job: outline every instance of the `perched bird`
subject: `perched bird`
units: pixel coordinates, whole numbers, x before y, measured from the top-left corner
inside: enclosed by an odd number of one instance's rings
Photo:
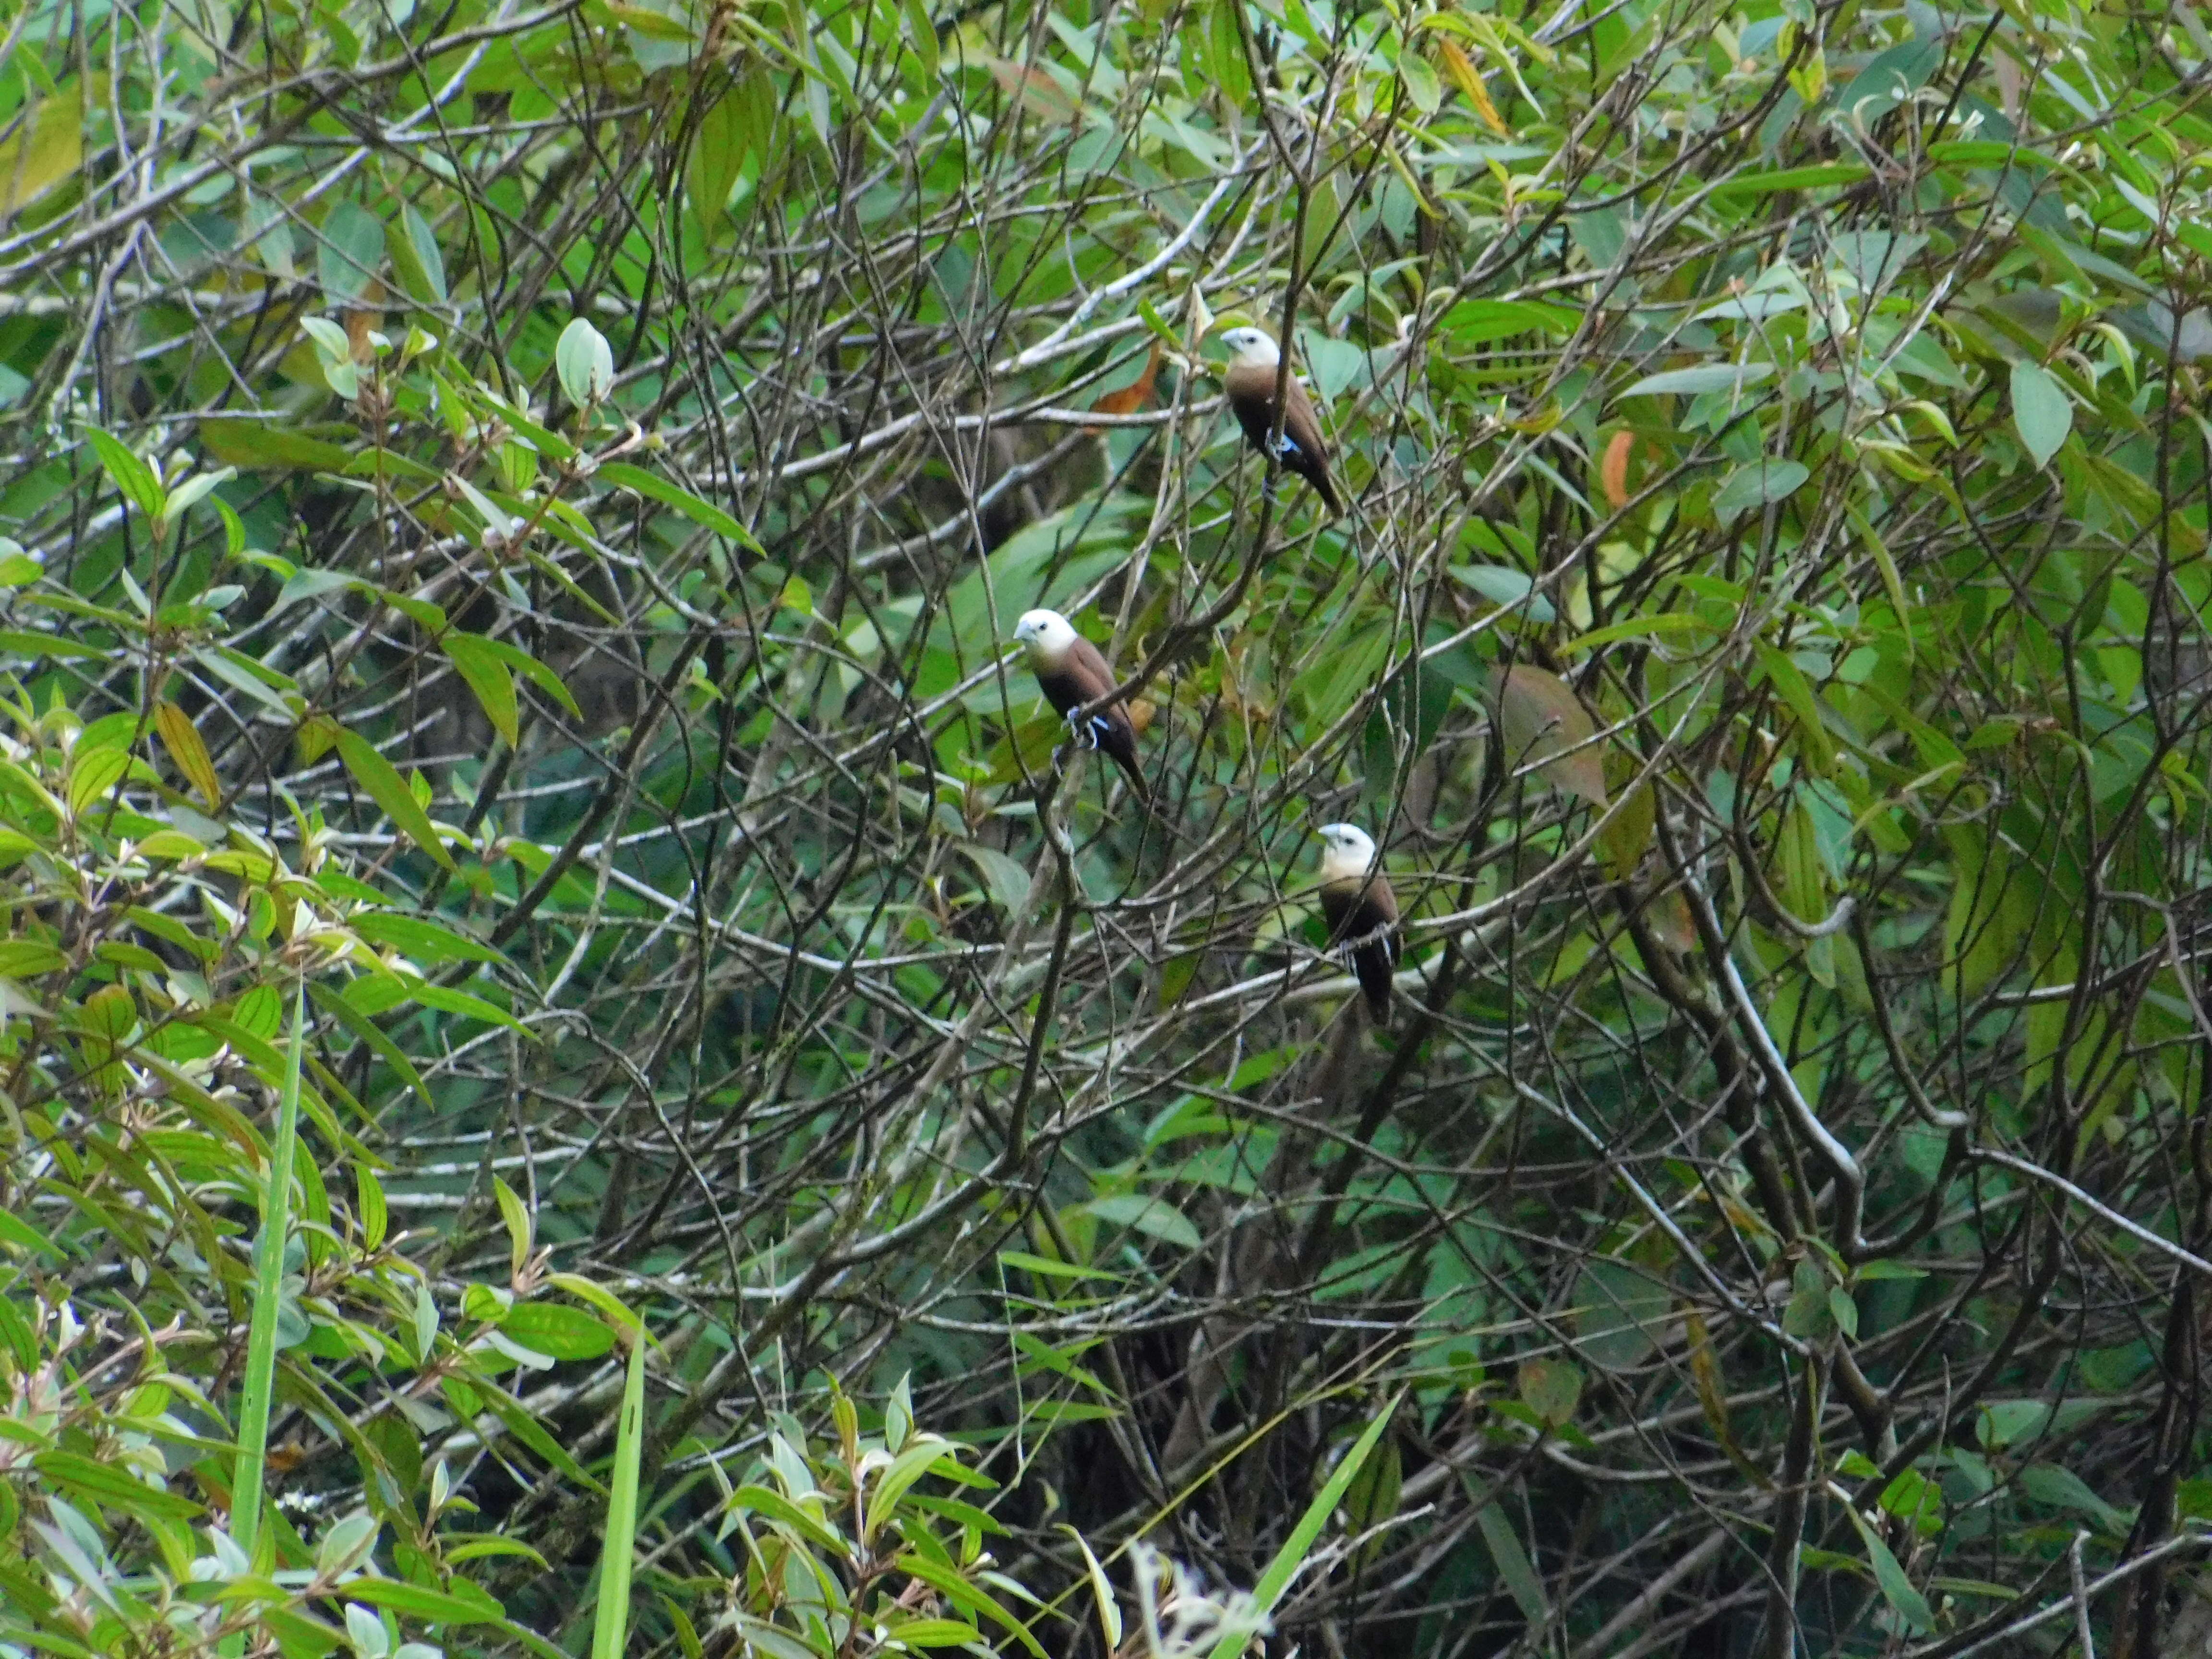
[[[1266,454],[1277,414],[1276,396],[1281,357],[1276,341],[1261,328],[1243,326],[1227,331],[1221,338],[1236,353],[1223,379],[1230,406],[1252,447]],[[1310,398],[1294,376],[1285,381],[1285,401],[1277,455],[1285,467],[1311,483],[1332,514],[1344,511],[1330,477],[1328,449]]]
[[[1334,947],[1348,950],[1354,971],[1377,1024],[1387,1023],[1389,1015],[1393,975],[1401,957],[1397,901],[1389,883],[1379,869],[1375,843],[1364,831],[1349,823],[1334,823],[1321,827],[1323,851],[1320,866],[1320,899]]]
[[[1136,733],[1125,707],[1117,700],[1079,720],[1079,710],[1112,691],[1117,681],[1099,650],[1077,632],[1066,618],[1055,611],[1040,609],[1024,613],[1018,621],[1015,637],[1024,646],[1028,661],[1047,700],[1067,719],[1076,738],[1084,747],[1102,750],[1124,770],[1139,799],[1149,805],[1150,793],[1136,755]]]

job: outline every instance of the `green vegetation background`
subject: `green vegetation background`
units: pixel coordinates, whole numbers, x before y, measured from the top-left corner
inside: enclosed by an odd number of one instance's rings
[[[2207,1147],[2207,289],[2212,40],[2189,6],[1258,0],[21,0],[0,44],[0,1653],[732,1653],[828,1659],[930,1650],[1233,1656],[1262,1615],[1271,1652],[1348,1656],[2180,1653],[2205,1639]],[[1293,339],[1358,507],[1335,522],[1246,451],[1218,402],[1217,325],[1234,317]],[[1133,682],[1156,818],[1065,735],[1008,645],[1018,612],[1064,609]],[[1316,823],[1370,827],[1408,916],[1396,1018],[1365,1030],[1310,898]]]

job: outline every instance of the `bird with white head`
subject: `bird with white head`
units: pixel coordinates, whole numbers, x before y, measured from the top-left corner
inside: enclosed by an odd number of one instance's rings
[[[1381,870],[1376,845],[1367,833],[1353,824],[1338,823],[1321,826],[1322,853],[1319,871],[1319,897],[1333,947],[1346,951],[1377,1024],[1389,1021],[1393,977],[1402,951],[1398,932],[1399,909],[1395,892]]]
[[[1103,751],[1121,768],[1140,800],[1150,804],[1150,791],[1136,755],[1136,732],[1124,705],[1117,699],[1084,714],[1084,709],[1111,694],[1117,682],[1102,653],[1061,614],[1044,608],[1025,611],[1018,620],[1015,635],[1048,702],[1067,720],[1079,744]]]
[[[1220,337],[1235,355],[1222,380],[1231,409],[1252,447],[1266,455],[1277,425],[1279,382],[1284,386],[1279,439],[1273,439],[1275,456],[1285,469],[1308,480],[1334,514],[1344,511],[1331,476],[1329,451],[1313,402],[1297,379],[1281,375],[1281,350],[1273,337],[1260,328],[1247,325],[1227,329]]]

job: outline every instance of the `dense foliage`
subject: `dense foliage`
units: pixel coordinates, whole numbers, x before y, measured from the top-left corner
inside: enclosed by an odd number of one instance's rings
[[[0,52],[0,1652],[755,1652],[776,1659],[938,1650],[1233,1656],[1265,1613],[1281,1655],[1969,1653],[2001,1640],[2147,1659],[2212,1629],[2203,1384],[2212,1196],[2207,1118],[2208,497],[2212,39],[2191,7],[1806,0],[1333,3],[1327,0],[25,0]],[[1227,321],[1289,337],[1335,443],[1346,516],[1246,447],[1219,395]],[[1073,745],[1012,642],[1033,605],[1066,611],[1127,680],[1156,810]],[[1370,829],[1407,917],[1395,1016],[1370,1027],[1314,902],[1317,825]]]

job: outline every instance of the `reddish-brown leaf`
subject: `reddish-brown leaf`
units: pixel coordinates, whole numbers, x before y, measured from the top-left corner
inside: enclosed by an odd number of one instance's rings
[[[1094,411],[1114,416],[1127,416],[1144,405],[1151,398],[1162,359],[1162,349],[1158,341],[1153,341],[1146,364],[1139,379],[1128,386],[1101,396],[1093,405]],[[1098,435],[1106,429],[1100,427],[1086,428],[1088,435]]]
[[[1601,484],[1610,505],[1616,512],[1625,506],[1628,498],[1627,470],[1634,443],[1633,434],[1626,428],[1614,432],[1606,448],[1601,466]]]

